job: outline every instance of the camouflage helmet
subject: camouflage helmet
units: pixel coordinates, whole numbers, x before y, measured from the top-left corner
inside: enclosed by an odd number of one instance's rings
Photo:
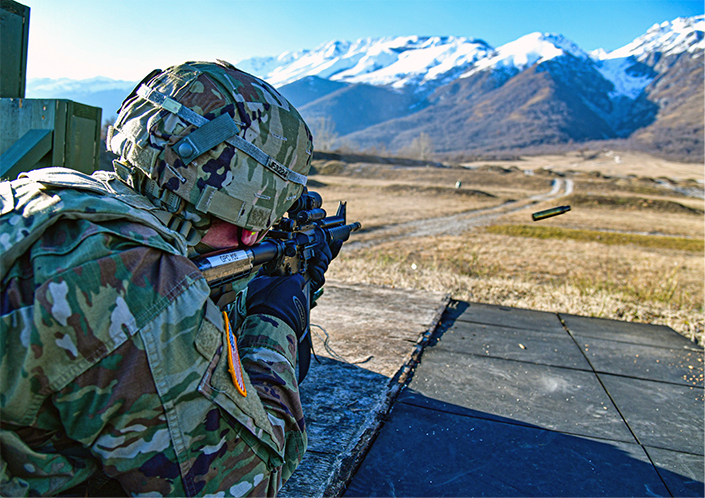
[[[222,61],[215,62],[188,62],[162,71],[158,69],[146,77],[123,103],[114,126],[108,130],[107,148],[121,158],[114,163],[117,174],[132,186],[139,181],[141,190],[160,200],[170,212],[179,212],[187,202],[198,212],[210,215],[254,232],[265,230],[282,217],[304,189],[312,155],[312,137],[309,129],[296,109],[269,84]]]

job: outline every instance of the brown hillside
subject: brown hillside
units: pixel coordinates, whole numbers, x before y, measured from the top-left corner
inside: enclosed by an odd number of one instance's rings
[[[696,58],[685,52],[670,60],[666,59],[658,62],[656,68],[664,72],[646,89],[648,99],[660,105],[656,121],[651,125],[635,133],[632,138],[634,142],[649,150],[665,155],[680,155],[686,159],[703,161],[703,145],[705,99],[703,61],[704,57],[702,53]]]
[[[369,147],[389,139],[391,150],[397,150],[405,146],[422,133],[426,133],[431,137],[436,153],[457,152],[480,152],[508,150],[512,148],[610,138],[615,137],[607,123],[586,106],[574,90],[558,81],[549,71],[539,71],[534,67],[511,78],[502,86],[492,88],[492,76],[482,74],[454,83],[452,88],[437,94],[436,104],[405,118],[390,121],[348,136],[363,147]]]

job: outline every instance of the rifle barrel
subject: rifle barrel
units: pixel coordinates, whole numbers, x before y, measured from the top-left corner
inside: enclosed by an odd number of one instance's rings
[[[348,225],[336,226],[325,230],[329,234],[330,240],[334,240],[347,241],[349,238],[351,233],[361,228],[361,224],[357,222]]]

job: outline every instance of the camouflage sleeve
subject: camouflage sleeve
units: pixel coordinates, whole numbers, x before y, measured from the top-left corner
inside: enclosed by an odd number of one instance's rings
[[[285,324],[265,316],[248,317],[237,335],[248,390],[246,398],[235,390],[224,359],[223,325],[210,303],[203,306],[204,286],[195,285],[182,293],[148,326],[57,394],[55,402],[68,438],[83,443],[101,463],[106,474],[117,479],[128,493],[189,496],[223,493],[234,496],[255,495],[273,496],[297,466],[305,450],[304,421],[294,376],[295,334]]]
[[[55,223],[9,271],[0,300],[0,367],[3,385],[0,394],[0,495],[52,495],[77,486],[101,469],[132,494],[191,496],[210,494],[233,495],[274,495],[303,455],[305,435],[293,365],[295,350],[294,333],[285,324],[262,317],[249,317],[239,329],[247,397],[235,389],[226,360],[228,351],[223,316],[209,298],[210,290],[195,266],[187,258],[165,251],[157,233],[147,227],[119,220],[94,223],[73,220]]]
[[[209,494],[273,496],[297,466],[305,450],[306,438],[297,385],[294,378],[295,333],[283,323],[265,316],[248,317],[237,332],[248,396],[243,396],[236,390],[226,362],[227,343],[222,315],[208,298],[209,288],[187,259],[142,246],[128,249],[135,268],[129,279],[115,279],[122,287],[121,307],[109,314],[118,322],[117,312],[132,316],[138,325],[130,337],[45,399],[36,421],[29,427],[14,427],[3,422],[3,460],[12,468],[1,468],[3,478],[12,476],[25,493],[47,495],[75,486],[100,467],[107,476],[117,479],[129,494],[192,496]],[[93,274],[79,266],[59,277],[70,303],[72,296],[86,296],[85,316],[99,317],[102,304],[93,294],[82,293],[82,284],[68,278],[73,275],[84,279]],[[104,280],[116,274],[112,259],[127,258],[125,251],[121,251],[91,264],[105,267]],[[162,292],[151,292],[146,283],[154,280],[156,267]],[[76,348],[90,358],[91,344],[78,341]],[[7,436],[17,438],[16,451],[10,453]],[[49,310],[58,311],[56,303],[47,305]]]
[[[293,330],[280,319],[266,315],[247,316],[239,331],[238,343],[243,365],[267,412],[276,436],[285,450],[282,478],[283,482],[289,479],[303,456],[307,443],[303,410],[301,405],[295,371],[297,352],[297,339]]]

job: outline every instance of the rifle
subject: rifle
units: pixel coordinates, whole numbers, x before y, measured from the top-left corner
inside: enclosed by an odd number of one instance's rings
[[[333,241],[347,241],[351,233],[361,228],[359,221],[347,225],[346,216],[346,202],[340,202],[336,214],[328,217],[326,211],[321,208],[322,198],[317,192],[305,190],[287,212],[288,216],[283,218],[269,230],[264,240],[252,247],[245,249],[227,249],[196,257],[192,259],[205,278],[211,290],[211,298],[221,309],[233,302],[237,295],[230,284],[247,277],[254,271],[261,271],[270,276],[284,276],[299,273],[304,277],[305,285],[303,290],[310,310],[323,292],[322,288],[314,291],[311,284],[311,277],[308,271],[310,261],[318,247],[323,243],[329,244]],[[312,344],[309,324],[299,340],[298,381],[302,382],[309,368]]]

